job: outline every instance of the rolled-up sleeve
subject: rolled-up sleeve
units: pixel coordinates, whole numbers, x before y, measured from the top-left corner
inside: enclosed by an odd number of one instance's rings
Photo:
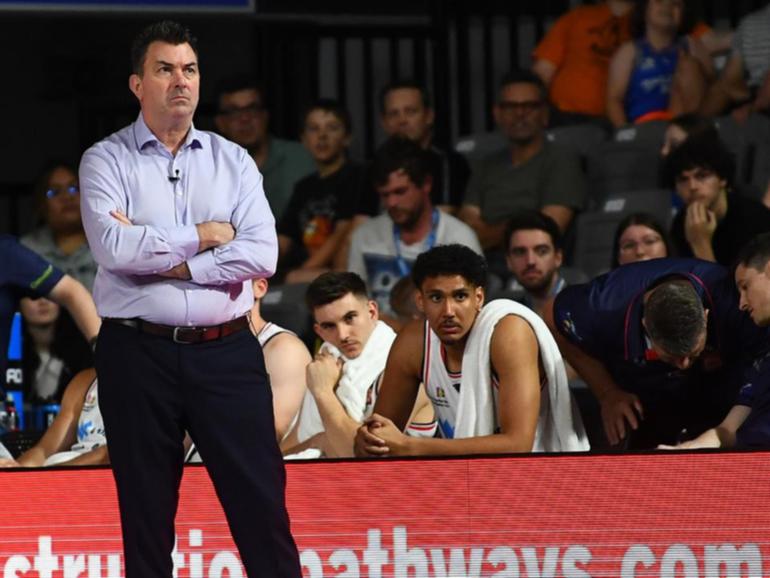
[[[87,151],[81,161],[79,173],[81,193],[81,210],[83,224],[93,256],[99,266],[116,273],[143,275],[155,274],[167,271],[193,257],[198,249],[199,241],[195,225],[173,227],[160,227],[145,225],[123,225],[110,215],[111,210],[128,214],[128,196],[119,167],[118,159],[107,150],[104,144],[100,143]]]
[[[215,249],[198,254],[187,261],[193,282],[202,285],[221,285],[238,283],[258,277],[270,277],[275,273],[278,255],[278,246],[275,225],[275,220],[263,190],[263,180],[253,160],[246,152],[242,150],[240,158],[240,188],[237,206],[235,207],[230,221],[235,230],[235,238],[230,242]]]

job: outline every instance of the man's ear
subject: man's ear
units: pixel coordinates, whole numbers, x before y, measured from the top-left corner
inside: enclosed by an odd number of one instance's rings
[[[268,283],[267,279],[259,278],[252,280],[252,284],[254,296],[255,299],[261,299],[267,293],[268,289]]]
[[[368,300],[368,311],[371,319],[375,320],[379,320],[379,310],[378,303],[374,300]]]
[[[415,293],[415,303],[419,311],[424,315],[425,313],[423,296],[421,291],[417,290]]]
[[[647,327],[646,318],[643,316],[641,320],[642,325],[645,331],[646,333],[647,331]]]
[[[483,287],[479,286],[480,287],[476,287],[475,291],[477,299],[477,312],[480,312],[484,305],[485,301],[485,291]]]
[[[142,93],[142,79],[139,75],[135,74],[131,74],[129,78],[129,88],[136,98],[141,101]]]
[[[432,107],[428,107],[426,112],[427,118],[427,123],[431,128],[434,126],[435,118],[435,112],[433,108]]]

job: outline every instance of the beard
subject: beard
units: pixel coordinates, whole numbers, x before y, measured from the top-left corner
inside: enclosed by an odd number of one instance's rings
[[[548,292],[548,291],[552,285],[556,273],[556,269],[554,269],[544,275],[540,278],[534,281],[518,280],[519,284],[529,292],[537,295],[541,295]]]

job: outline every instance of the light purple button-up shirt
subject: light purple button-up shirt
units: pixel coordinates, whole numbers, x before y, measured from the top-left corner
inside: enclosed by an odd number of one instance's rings
[[[275,222],[262,188],[262,177],[247,150],[217,135],[191,127],[184,144],[174,157],[149,129],[140,113],[136,122],[92,146],[83,156],[80,167],[81,206],[83,222],[91,250],[99,267],[94,286],[94,298],[101,317],[136,318],[169,325],[200,326],[219,324],[242,315],[251,308],[254,299],[249,279],[273,275],[277,259]],[[206,221],[230,222],[236,230],[235,240],[217,248],[197,254],[199,241],[195,225]],[[186,261],[192,277],[190,281],[166,279],[156,275]],[[134,225],[125,227],[109,214],[114,210],[124,213]]]

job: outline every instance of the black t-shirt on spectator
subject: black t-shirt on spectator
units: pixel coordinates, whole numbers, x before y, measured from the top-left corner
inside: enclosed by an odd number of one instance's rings
[[[427,150],[430,161],[430,170],[433,180],[431,195],[433,206],[448,205],[458,208],[462,205],[465,191],[471,172],[467,160],[460,154],[452,150],[443,150],[433,146]],[[357,214],[374,216],[380,213],[380,200],[372,181],[370,173],[367,170],[367,177],[363,187],[359,205],[355,212]]]
[[[728,207],[726,215],[718,224],[712,239],[712,248],[717,262],[727,267],[731,266],[741,248],[758,234],[765,232],[770,232],[770,210],[758,201],[733,193],[728,193]],[[693,253],[686,239],[684,227],[686,212],[686,207],[680,210],[672,223],[671,236],[678,255],[682,257],[692,257]]]
[[[290,237],[297,248],[302,247],[308,252],[321,246],[332,233],[337,221],[351,219],[361,190],[364,172],[362,166],[348,161],[343,167],[331,175],[321,178],[317,172],[304,178],[297,183],[286,210],[277,227],[277,233]]]

